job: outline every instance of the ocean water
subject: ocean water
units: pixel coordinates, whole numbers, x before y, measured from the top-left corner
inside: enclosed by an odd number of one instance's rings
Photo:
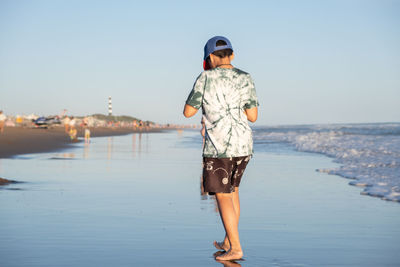
[[[320,125],[283,126],[271,127],[259,127],[254,129],[254,137],[256,149],[269,151],[272,149],[279,151],[283,151],[292,148],[298,151],[320,153],[332,158],[340,165],[333,168],[325,168],[325,166],[318,166],[317,171],[352,179],[348,184],[363,187],[362,194],[379,197],[385,200],[400,202],[400,123],[374,123],[372,124],[342,124]]]
[[[341,164],[321,154],[297,151],[286,143],[265,143],[257,141],[255,154],[247,168],[240,188],[241,204],[240,236],[245,255],[243,261],[221,263],[214,260],[215,249],[212,245],[213,240],[222,240],[224,231],[213,198],[200,196],[201,152],[201,139],[198,131],[171,131],[171,132],[95,138],[89,146],[80,143],[69,149],[53,153],[34,154],[0,160],[0,177],[24,182],[0,187],[0,266],[10,267],[21,266],[248,266],[397,266],[400,261],[400,211],[399,203],[384,201],[360,195],[357,187],[348,186],[346,180],[314,170],[322,166],[331,169],[340,168]]]

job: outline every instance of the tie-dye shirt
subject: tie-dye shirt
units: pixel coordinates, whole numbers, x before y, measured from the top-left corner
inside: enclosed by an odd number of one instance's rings
[[[247,120],[244,110],[259,106],[253,81],[249,74],[236,68],[231,69],[223,68],[215,68],[202,72],[198,77],[188,98],[185,103],[197,109],[202,108],[203,118],[205,125],[205,142],[203,150],[203,157],[224,158],[245,156],[253,154],[253,147],[252,132]]]

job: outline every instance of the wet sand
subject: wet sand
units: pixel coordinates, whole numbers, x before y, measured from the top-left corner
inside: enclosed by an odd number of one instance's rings
[[[137,134],[114,137],[96,138],[89,145],[77,144],[62,152],[44,153],[10,159],[0,159],[0,177],[24,182],[0,187],[0,252],[1,266],[13,267],[82,266],[86,267],[109,266],[213,266],[220,267],[229,265],[215,261],[213,241],[223,239],[224,230],[213,199],[200,197],[201,155],[201,139],[198,131],[169,131],[161,134]],[[320,167],[332,168],[338,165],[323,155],[286,150],[277,152],[263,151],[261,146],[256,146],[254,156],[249,163],[240,186],[241,216],[239,227],[240,237],[244,251],[244,260],[230,265],[243,267],[264,266],[306,267],[333,266],[359,267],[398,266],[399,261],[400,219],[400,204],[360,195],[360,188],[348,185],[349,179],[314,171]]]
[[[20,127],[7,127],[1,135],[0,133],[0,158],[8,158],[16,155],[23,154],[49,152],[67,148],[73,143],[62,127],[57,127],[49,129],[24,128]],[[158,132],[162,130],[158,129],[153,129],[140,131],[129,128],[115,128],[98,127],[94,128],[90,128],[91,133],[91,137],[112,136],[123,135],[138,132]],[[78,137],[83,137],[85,133],[83,129],[78,128]]]

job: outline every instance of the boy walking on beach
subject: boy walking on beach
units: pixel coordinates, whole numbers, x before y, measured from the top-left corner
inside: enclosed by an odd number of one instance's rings
[[[3,133],[4,131],[4,127],[6,119],[6,116],[4,115],[2,110],[0,110],[0,133]]]
[[[226,232],[225,239],[221,242],[214,241],[214,246],[218,249],[226,252],[216,257],[217,260],[235,260],[243,257],[243,251],[239,239],[238,226],[240,214],[239,185],[247,164],[253,152],[252,132],[247,121],[255,122],[258,114],[258,102],[253,81],[249,74],[234,67],[231,63],[234,57],[232,45],[227,38],[220,36],[215,36],[206,43],[204,50],[204,71],[199,75],[187,100],[184,109],[184,117],[193,117],[201,107],[205,126],[205,143],[203,149],[203,179],[204,191],[210,194],[215,194],[221,218]]]

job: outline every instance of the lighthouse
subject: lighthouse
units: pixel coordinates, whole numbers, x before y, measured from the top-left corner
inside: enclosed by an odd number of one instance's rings
[[[108,116],[112,116],[112,100],[110,95],[108,98]]]

